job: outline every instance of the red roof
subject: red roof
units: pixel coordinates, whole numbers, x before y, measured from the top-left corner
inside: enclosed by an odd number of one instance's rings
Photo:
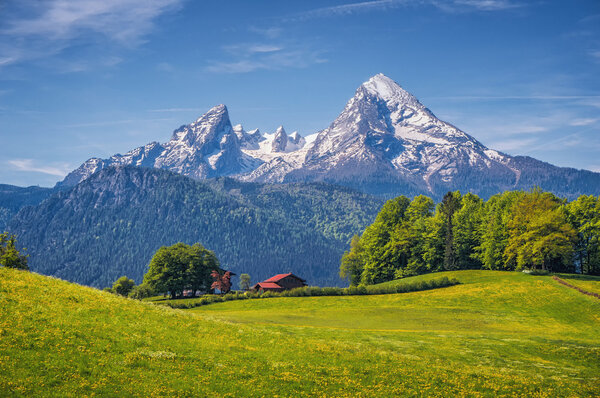
[[[273,282],[275,283],[289,276],[292,276],[302,281],[303,282],[305,282],[306,281],[291,273],[287,273],[285,274],[279,274],[272,277],[264,281],[263,283],[268,282]]]
[[[278,289],[282,289],[282,287],[276,283],[268,282],[264,281],[266,282],[261,282],[256,285],[260,286],[262,288]]]

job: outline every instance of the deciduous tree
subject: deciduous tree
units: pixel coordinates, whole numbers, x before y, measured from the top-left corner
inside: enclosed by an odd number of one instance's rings
[[[250,289],[250,275],[246,273],[242,273],[240,276],[239,286],[240,290],[247,291]]]
[[[113,284],[112,289],[114,293],[122,296],[127,297],[135,285],[134,281],[126,276],[122,276]]]
[[[546,270],[564,271],[563,266],[572,263],[573,246],[576,240],[576,232],[566,219],[566,211],[561,207],[562,201],[550,193],[535,190],[524,195],[519,201],[515,202],[512,208],[513,217],[507,225],[509,234],[508,243],[504,255],[506,261],[516,261],[517,269],[528,268],[539,268]]]
[[[210,275],[210,271],[219,267],[219,263],[214,253],[206,249],[197,243],[192,246],[182,243],[177,243],[171,246],[163,246],[156,252],[150,262],[149,269],[144,278],[144,282],[152,289],[156,292],[169,292],[172,298],[181,297],[185,289],[198,290],[208,290],[211,282]]]
[[[223,295],[229,292],[231,288],[231,281],[232,273],[229,271],[227,271],[222,274],[216,270],[211,271],[211,275],[214,281],[211,286],[212,289],[218,289]]]

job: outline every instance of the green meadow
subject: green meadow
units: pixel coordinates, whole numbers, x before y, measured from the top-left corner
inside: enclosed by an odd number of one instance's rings
[[[431,274],[387,283],[396,284],[446,276],[460,280],[460,285],[418,292],[370,296],[288,297],[231,301],[179,311],[148,302],[140,302],[32,273],[0,268],[0,395],[83,396],[336,396],[359,397],[416,396],[510,396],[571,397],[600,395],[600,300],[559,284],[549,276],[533,276],[514,272],[462,271]],[[600,278],[564,279],[590,291],[600,289]]]

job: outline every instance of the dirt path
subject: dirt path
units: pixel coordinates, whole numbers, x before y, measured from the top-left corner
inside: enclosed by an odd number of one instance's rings
[[[573,285],[560,278],[556,276],[553,276],[552,278],[562,284],[566,286],[574,289],[584,294],[592,296],[597,298],[600,299],[600,294],[587,291],[583,289]]]

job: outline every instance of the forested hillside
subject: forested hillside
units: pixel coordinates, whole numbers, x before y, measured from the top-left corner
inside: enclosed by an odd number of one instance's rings
[[[26,207],[9,223],[9,230],[18,235],[20,245],[28,248],[30,268],[34,271],[97,287],[108,286],[121,275],[126,275],[140,282],[151,257],[159,247],[181,241],[190,244],[197,242],[214,251],[223,266],[237,273],[249,273],[255,282],[273,274],[291,271],[307,279],[310,284],[341,284],[338,276],[339,260],[352,235],[363,230],[372,221],[383,202],[371,196],[343,188],[320,184],[297,184],[272,186],[242,183],[227,179],[201,182],[163,170],[129,167],[105,169],[68,191],[57,193],[36,207]]]
[[[409,276],[444,270],[475,269],[506,270],[538,269],[544,271],[591,274],[600,275],[600,197],[582,195],[571,203],[550,193],[537,189],[530,191],[511,191],[492,196],[487,202],[472,193],[448,192],[436,207],[432,198],[420,195],[411,200],[403,196],[387,201],[374,222],[361,235],[352,238],[351,249],[342,257],[341,272],[353,285],[378,283]]]
[[[45,188],[34,186],[24,188],[5,184],[0,184],[0,231],[4,230],[9,221],[22,207],[30,205],[37,205],[52,194],[54,190],[50,188]]]

